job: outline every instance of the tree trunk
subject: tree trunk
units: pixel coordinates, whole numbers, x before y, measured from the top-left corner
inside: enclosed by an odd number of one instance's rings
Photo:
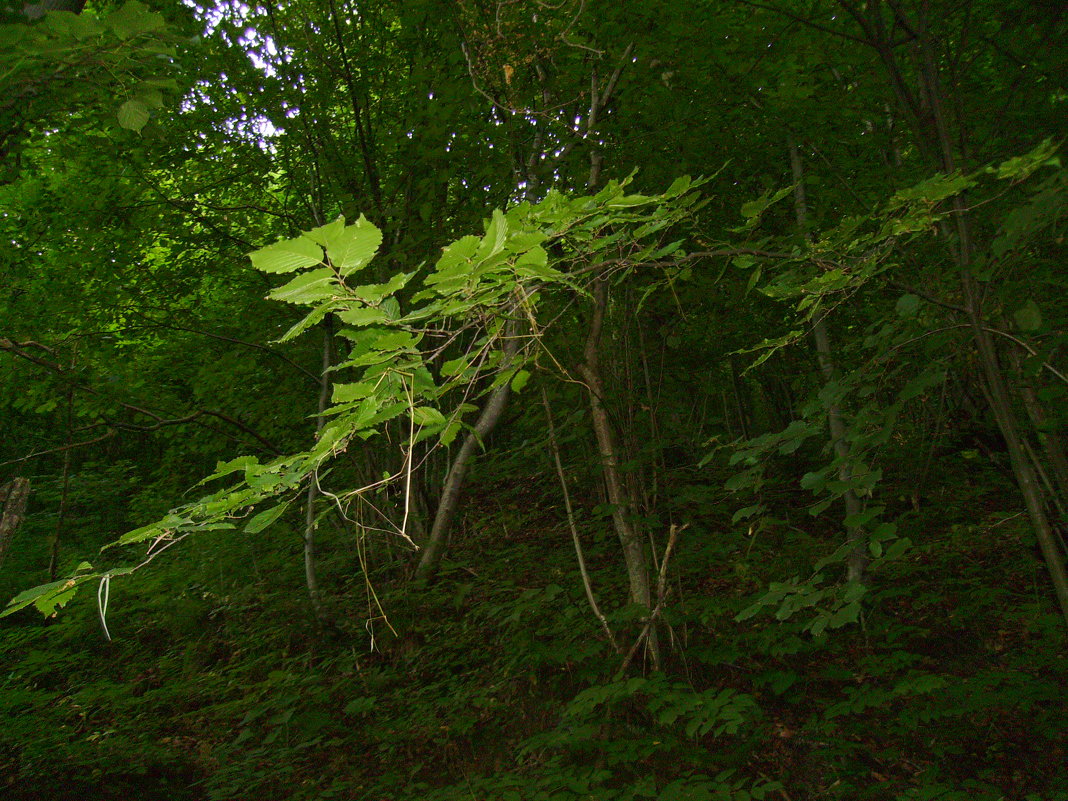
[[[827,420],[833,451],[839,462],[838,477],[841,482],[848,483],[852,478],[849,444],[846,439],[846,426],[839,407],[834,401],[826,403]],[[846,522],[846,535],[851,547],[847,560],[847,582],[863,581],[868,561],[864,531],[860,527]],[[829,383],[836,379],[837,371],[825,319],[822,315],[814,323],[812,332],[817,358],[824,380]],[[807,239],[807,204],[803,182],[803,168],[797,145],[790,139],[788,145],[792,174],[795,184],[795,213],[798,224]],[[864,505],[851,487],[842,492],[847,521],[861,513]]]
[[[27,3],[22,6],[22,13],[28,20],[35,20],[41,18],[47,13],[53,11],[63,11],[80,14],[86,4],[86,0],[42,0],[37,3]]]
[[[447,475],[429,535],[415,573],[415,579],[431,580],[434,576],[443,556],[449,529],[458,507],[464,480],[477,450],[494,429],[502,416],[510,394],[510,382],[506,382],[492,392],[477,421],[472,432],[468,433]],[[502,369],[506,368],[518,351],[519,341],[515,335],[513,325],[506,328],[503,350]]]
[[[20,477],[16,477],[7,483],[0,487],[0,533],[0,565],[2,565],[15,532],[24,519],[25,511],[29,495],[30,483],[28,479]]]
[[[959,268],[964,307],[977,354],[985,396],[1007,447],[1011,467],[1048,570],[1062,615],[1068,625],[1068,572],[1063,554],[1044,508],[1042,491],[1026,452],[1020,424],[1004,369],[1000,362],[996,345],[983,316],[983,294],[973,273],[973,239],[969,212],[964,197],[958,194],[953,201],[953,218],[958,240],[953,256]],[[911,25],[916,34],[912,44],[919,71],[916,88],[909,86],[882,20],[880,3],[871,5],[868,21],[857,18],[869,45],[876,51],[886,67],[890,84],[901,106],[910,116],[920,148],[939,171],[949,174],[957,169],[949,124],[945,116],[945,99],[924,7]],[[964,131],[958,131],[960,141],[964,141]],[[855,10],[840,2],[847,11]]]
[[[61,494],[57,513],[56,524],[49,542],[49,559],[48,568],[50,580],[55,581],[57,577],[58,568],[59,546],[62,530],[65,520],[68,504],[70,484],[70,473],[73,444],[73,387],[68,387],[67,394],[66,426],[67,430],[61,479]],[[74,362],[72,358],[70,370],[74,369]]]
[[[601,334],[607,300],[607,282],[602,276],[594,280],[593,294],[594,304],[590,328],[584,351],[584,363],[578,368],[588,388],[592,423],[597,442],[608,501],[612,508],[613,525],[622,546],[628,576],[630,601],[650,610],[651,590],[646,557],[642,542],[630,519],[632,504],[625,490],[624,482],[619,469],[618,452],[613,431],[603,403],[604,393],[598,359]]]
[[[318,483],[318,471],[314,470],[311,476],[307,490],[304,541],[304,563],[306,584],[310,601],[314,615],[319,622],[323,622],[324,616],[316,569],[316,543],[315,538],[316,526],[315,503],[320,494]],[[316,433],[320,433],[325,422],[324,412],[329,403],[332,383],[330,370],[333,360],[333,327],[332,316],[327,315],[323,323],[322,369],[320,380],[320,391],[316,421]]]

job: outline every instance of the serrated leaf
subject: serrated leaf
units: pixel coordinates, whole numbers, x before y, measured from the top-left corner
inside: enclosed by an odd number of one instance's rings
[[[460,374],[469,367],[469,361],[467,357],[460,357],[455,359],[449,360],[443,363],[440,371],[441,377],[451,377]]]
[[[330,268],[325,267],[301,274],[290,281],[286,284],[271,291],[268,296],[271,299],[294,304],[310,304],[325,300],[333,296],[340,290],[334,271]]]
[[[149,120],[150,116],[150,112],[148,107],[141,99],[133,98],[123,103],[120,107],[117,115],[120,126],[127,129],[139,132]]]
[[[381,304],[385,309],[387,300],[391,300],[389,296],[405,286],[410,279],[415,275],[415,271],[408,273],[394,273],[386,283],[361,285],[352,289],[351,293],[370,305]],[[399,302],[395,307],[399,312]]]
[[[323,257],[322,249],[313,241],[304,237],[298,237],[294,239],[284,240],[248,254],[255,269],[268,273],[285,273],[321,264]]]
[[[333,386],[332,403],[348,403],[367,398],[374,394],[376,387],[372,384],[364,382],[356,382],[358,383],[336,384]]]
[[[277,340],[279,342],[286,342],[295,338],[309,328],[319,323],[332,311],[336,308],[336,302],[328,302],[314,309],[302,319],[296,323]]]
[[[277,520],[284,513],[288,506],[288,502],[283,502],[271,508],[260,512],[253,517],[245,527],[244,532],[250,534],[255,534],[261,532]]]
[[[356,327],[376,324],[388,321],[387,315],[381,309],[372,307],[360,307],[358,308],[353,308],[338,312],[337,316],[343,322]]]
[[[423,426],[432,426],[445,425],[446,419],[440,411],[431,407],[417,407],[411,410],[411,416],[416,425]]]
[[[468,262],[478,249],[480,238],[471,235],[465,236],[445,247],[435,266],[435,272],[426,278],[424,283],[432,285],[456,274],[463,272]]]
[[[509,227],[508,220],[500,210],[495,209],[487,226],[485,235],[482,239],[474,257],[481,261],[489,258],[501,252],[506,241]]]
[[[356,222],[331,235],[326,244],[327,254],[331,262],[341,275],[345,276],[367,265],[376,254],[382,242],[382,232],[362,215]]]
[[[68,602],[73,595],[77,584],[94,576],[84,576],[86,577],[70,578],[37,586],[18,594],[8,602],[7,606],[0,614],[0,618],[8,616],[31,605],[35,606],[44,614],[49,615],[54,613],[55,607],[49,608],[50,599],[63,595],[67,596],[60,605],[61,606]]]
[[[345,218],[339,215],[339,218],[330,223],[318,227],[304,233],[303,236],[313,241],[317,244],[325,248],[332,239],[343,231],[345,227]]]

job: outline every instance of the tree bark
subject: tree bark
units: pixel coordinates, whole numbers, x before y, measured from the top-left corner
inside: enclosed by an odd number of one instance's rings
[[[849,444],[846,439],[846,427],[839,405],[832,401],[826,404],[827,421],[833,450],[839,462],[838,479],[847,484],[852,478]],[[864,572],[868,563],[864,529],[846,522],[846,536],[851,548],[847,561],[847,582],[859,582],[865,580]],[[817,358],[824,380],[829,383],[835,380],[838,373],[825,319],[822,315],[814,323],[812,332]],[[796,142],[790,139],[788,145],[792,174],[795,184],[794,198],[797,223],[807,239],[807,203],[803,182],[803,168]],[[847,521],[863,511],[863,504],[854,490],[848,488],[842,493]]]
[[[628,577],[630,601],[650,610],[651,590],[646,556],[642,542],[630,518],[632,505],[624,487],[624,482],[620,472],[614,433],[603,403],[604,391],[599,368],[599,348],[607,300],[607,280],[600,276],[594,280],[593,293],[594,303],[590,327],[584,350],[584,363],[578,368],[588,388],[592,423],[598,447],[608,501],[611,506],[613,525],[622,546]]]
[[[73,389],[68,387],[67,398],[67,432],[66,445],[64,449],[61,479],[61,494],[57,514],[55,527],[49,541],[49,561],[48,568],[50,580],[55,581],[57,576],[58,569],[59,545],[68,505],[70,482],[70,472],[72,456],[73,424]]]
[[[1010,464],[1050,576],[1062,615],[1068,626],[1068,574],[1063,553],[1044,507],[1042,490],[1026,452],[1020,422],[996,345],[983,317],[983,293],[973,272],[974,245],[969,212],[964,197],[959,194],[953,200],[953,220],[958,240],[953,256],[959,269],[964,308],[976,350],[985,396],[1007,448]],[[921,149],[937,169],[948,175],[957,169],[953,143],[945,113],[945,97],[925,13],[927,6],[922,6],[917,19],[909,24],[916,34],[912,42],[918,73],[916,88],[910,87],[882,22],[881,3],[869,4],[869,18],[862,17],[850,3],[839,0],[839,4],[856,19],[870,46],[877,52],[887,71],[890,84],[901,106],[909,115]],[[958,138],[963,141],[963,131],[958,131]]]
[[[80,15],[86,4],[86,0],[42,0],[37,3],[27,3],[23,5],[22,12],[25,17],[30,20],[35,20],[40,18],[50,11],[65,11]]]
[[[491,393],[472,431],[467,434],[461,447],[447,474],[430,532],[415,573],[415,579],[431,580],[435,575],[443,556],[449,529],[458,507],[464,480],[477,450],[494,429],[502,416],[510,395],[510,382],[505,382]],[[518,352],[519,340],[514,334],[514,327],[510,325],[506,328],[503,350],[502,369],[506,368]]]
[[[316,526],[315,503],[320,494],[318,482],[318,470],[314,470],[310,478],[306,496],[306,506],[303,554],[306,584],[311,606],[317,621],[323,622],[324,618],[316,566]],[[332,382],[330,371],[333,360],[333,323],[331,314],[326,316],[323,323],[322,369],[320,380],[320,391],[316,421],[316,434],[320,433],[325,423],[324,412],[329,403]]]
[[[0,487],[0,544],[0,565],[2,565],[7,552],[9,548],[15,532],[23,521],[30,490],[30,483],[28,479],[21,477],[16,477],[7,483]]]

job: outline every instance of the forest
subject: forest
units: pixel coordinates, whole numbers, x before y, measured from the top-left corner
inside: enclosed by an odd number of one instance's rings
[[[9,0],[0,10],[0,790],[5,801],[582,801],[1065,801],[1068,797],[1068,175],[1061,152],[1068,129],[1068,8],[1051,0],[219,0]]]

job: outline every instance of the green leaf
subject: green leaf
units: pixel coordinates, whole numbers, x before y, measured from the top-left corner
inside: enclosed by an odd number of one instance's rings
[[[260,512],[253,517],[245,527],[244,532],[250,534],[255,534],[261,532],[277,520],[285,511],[289,504],[288,501],[279,504],[269,509]]]
[[[475,254],[475,258],[480,261],[484,261],[501,252],[506,241],[509,227],[508,220],[500,210],[494,209],[491,219],[487,226],[486,231]]]
[[[885,510],[885,506],[873,506],[873,507],[846,517],[844,523],[847,528],[858,528],[866,525]]]
[[[150,116],[150,112],[148,107],[141,99],[133,98],[123,103],[118,110],[118,123],[124,128],[139,132],[149,120]]]
[[[692,182],[690,176],[681,176],[676,178],[663,195],[663,199],[670,199],[681,195],[690,189]]]
[[[1035,331],[1041,328],[1042,324],[1042,316],[1040,308],[1034,301],[1030,299],[1014,312],[1013,316],[1015,321],[1021,330],[1031,332]]]
[[[897,191],[889,203],[889,209],[894,210],[915,202],[924,203],[932,205],[957,194],[975,185],[975,181],[973,177],[957,173],[946,175],[936,175],[909,188]]]
[[[280,342],[286,342],[292,340],[311,327],[319,323],[331,312],[335,310],[337,306],[337,302],[327,302],[315,308],[283,334],[277,341]]]
[[[444,362],[441,367],[440,373],[442,377],[451,377],[460,374],[468,368],[470,363],[468,357],[461,357]]]
[[[1024,180],[1040,167],[1049,164],[1055,167],[1058,163],[1055,157],[1057,147],[1050,139],[1046,139],[1029,153],[1002,162],[996,169],[990,168],[1001,179]]]
[[[529,380],[530,372],[524,369],[519,369],[511,381],[511,390],[517,393],[521,392]]]
[[[899,316],[906,319],[915,317],[921,305],[921,300],[917,295],[911,294],[905,294],[898,299],[896,306],[896,311]]]
[[[164,19],[161,14],[150,12],[146,6],[136,0],[130,0],[106,18],[107,24],[119,39],[128,39],[140,34],[161,29],[164,25]]]
[[[376,388],[373,384],[362,382],[357,383],[337,384],[333,385],[333,392],[332,399],[333,403],[346,403],[367,398],[374,394]]]
[[[253,252],[249,254],[254,268],[267,273],[285,273],[321,264],[323,259],[322,249],[313,241],[304,237],[298,237],[294,239],[285,240]]]
[[[835,611],[828,622],[828,627],[833,629],[838,628],[857,621],[859,617],[861,606],[857,600],[846,605]]]
[[[35,606],[43,615],[50,616],[54,615],[58,609],[66,605],[75,595],[78,585],[88,580],[100,577],[96,574],[86,574],[75,576],[35,587],[18,594],[8,602],[7,606],[0,614],[0,618],[6,617],[31,605]],[[88,563],[82,562],[78,568],[78,572],[90,569]]]
[[[286,284],[271,291],[268,296],[271,299],[296,304],[309,304],[325,300],[339,293],[341,289],[337,281],[334,271],[329,266],[304,273],[294,278]]]
[[[928,389],[941,383],[945,380],[947,373],[943,370],[931,370],[921,374],[910,380],[902,390],[898,393],[898,402],[903,403],[921,395]]]
[[[345,218],[342,216],[332,222],[303,233],[304,237],[310,239],[323,248],[327,248],[329,242],[335,237],[342,233],[345,228]]]
[[[407,273],[400,272],[393,274],[387,282],[379,284],[370,284],[357,286],[351,290],[351,294],[370,305],[381,304],[382,309],[392,308],[399,312],[399,303],[393,298],[388,297],[405,286],[416,273],[414,271]]]
[[[377,252],[382,242],[382,232],[362,215],[356,222],[331,235],[325,243],[327,254],[332,264],[342,276],[346,276],[368,264]]]
[[[741,211],[742,215],[748,219],[758,218],[767,208],[781,200],[793,192],[793,187],[789,186],[778,190],[774,192],[768,192],[757,199],[743,204]]]
[[[337,316],[343,322],[356,327],[376,324],[388,321],[387,315],[381,309],[372,307],[360,307],[358,308],[353,308],[338,312]]]
[[[437,426],[446,424],[446,419],[440,411],[431,407],[416,407],[411,410],[411,416],[416,425],[421,426]]]
[[[750,518],[765,511],[765,506],[762,504],[757,504],[742,508],[735,512],[731,520],[731,524],[736,523],[741,520]]]

